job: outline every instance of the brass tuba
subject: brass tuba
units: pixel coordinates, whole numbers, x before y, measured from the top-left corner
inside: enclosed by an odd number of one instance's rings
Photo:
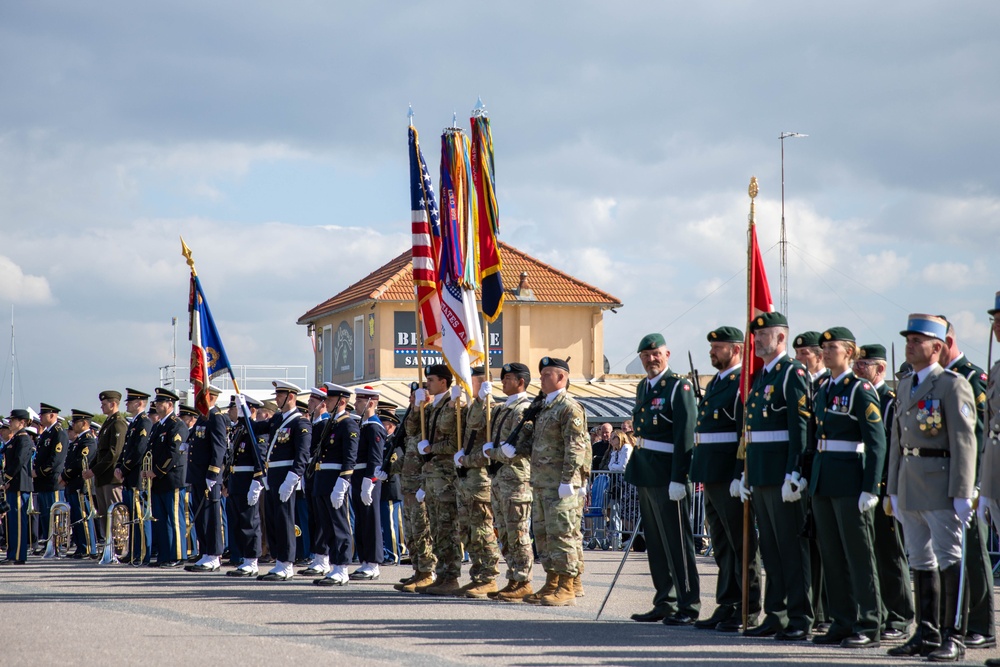
[[[85,496],[88,510],[80,521],[89,521],[97,516],[96,507],[94,497],[94,479],[84,479],[84,492],[81,496]],[[89,463],[86,457],[83,457],[81,463],[81,475],[89,469]],[[82,514],[82,506],[81,511]]]
[[[100,565],[119,564],[129,548],[129,542],[131,527],[131,519],[128,507],[123,502],[116,502],[108,509],[106,523],[104,552],[99,562]]]
[[[41,513],[37,509],[35,503],[35,494],[30,492],[29,497],[27,511],[27,515],[37,515]]]
[[[62,551],[68,549],[71,536],[70,507],[68,503],[62,502],[57,502],[52,505],[50,512],[49,535],[43,559],[60,558]]]
[[[153,476],[152,475],[152,451],[150,450],[143,456],[139,487],[141,515],[138,521],[142,522],[155,520],[152,515],[152,500],[151,502]]]

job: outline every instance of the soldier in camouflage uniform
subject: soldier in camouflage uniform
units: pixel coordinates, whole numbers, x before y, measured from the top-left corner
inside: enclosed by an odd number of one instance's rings
[[[452,386],[453,374],[444,363],[429,366],[427,373],[427,390],[418,390],[415,400],[421,406],[429,395],[433,396],[427,415],[427,438],[418,442],[418,451],[424,458],[422,488],[415,494],[418,501],[426,499],[434,552],[437,559],[436,584],[416,587],[416,592],[434,595],[454,596],[461,592],[459,581],[463,551],[457,518],[456,475],[453,456],[458,450],[458,435],[457,402],[462,396],[461,386]]]
[[[404,537],[414,572],[412,576],[403,580],[394,586],[397,591],[414,592],[417,586],[428,586],[434,582],[437,559],[434,553],[427,508],[422,495],[419,501],[416,496],[422,485],[422,459],[416,448],[421,438],[421,425],[420,408],[415,408],[414,394],[419,388],[418,383],[411,383],[410,407],[403,421],[405,433],[403,454],[395,457],[387,474],[400,474],[403,496]]]
[[[491,501],[491,482],[488,472],[489,459],[483,454],[482,447],[486,440],[486,400],[491,390],[490,384],[483,381],[486,372],[482,366],[472,370],[473,388],[476,398],[466,409],[462,437],[466,445],[454,455],[457,471],[458,518],[460,535],[467,546],[471,561],[470,574],[471,582],[462,588],[462,595],[469,598],[486,599],[488,594],[497,592],[496,579],[499,573],[498,562],[500,557],[494,526],[494,517]]]
[[[532,514],[535,539],[547,578],[546,586],[538,593],[538,601],[545,606],[575,605],[574,581],[581,571],[582,538],[579,527],[582,519],[579,491],[584,488],[589,438],[584,410],[567,392],[569,369],[567,361],[544,356],[539,365],[541,388],[546,395],[545,404],[537,418],[531,441],[531,482],[535,500]]]
[[[514,362],[503,365],[500,376],[503,390],[508,399],[492,414],[490,440],[483,445],[482,451],[494,464],[500,466],[492,481],[492,498],[494,514],[498,518],[496,526],[506,559],[508,584],[489,598],[504,601],[520,601],[534,593],[531,582],[534,559],[532,548],[531,523],[532,491],[530,481],[530,455],[518,453],[513,444],[508,444],[508,437],[521,420],[523,414],[531,402],[526,389],[531,380],[530,369],[522,363]],[[528,442],[534,425],[527,421],[520,430],[519,441]]]

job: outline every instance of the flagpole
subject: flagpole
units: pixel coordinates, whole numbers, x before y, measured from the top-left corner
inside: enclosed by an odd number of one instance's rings
[[[417,350],[417,355],[418,383],[420,388],[423,388],[424,382],[424,372],[422,320],[421,321],[419,296],[415,288],[415,311]],[[421,403],[418,408],[420,418],[421,440],[426,440],[426,418],[424,409],[425,403]],[[413,259],[411,255],[411,268]]]
[[[751,199],[747,239],[747,312],[743,354],[744,358],[741,376],[742,394],[744,403],[749,395],[751,378],[753,370],[752,359],[746,359],[750,346],[750,324],[754,316],[753,309],[754,277],[752,269],[752,236],[755,223],[755,198],[758,193],[758,186],[756,177],[751,177],[748,193]],[[746,633],[749,614],[749,558],[750,502],[748,498],[743,504],[742,567],[742,623],[744,635]],[[747,414],[744,408],[741,428],[742,434],[740,452],[744,461],[743,472],[743,483],[747,485],[748,467],[746,448],[747,426]]]

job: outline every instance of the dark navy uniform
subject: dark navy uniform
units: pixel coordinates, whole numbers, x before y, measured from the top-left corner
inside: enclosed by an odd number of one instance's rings
[[[81,476],[84,460],[89,464],[96,456],[96,439],[89,429],[79,434],[69,447],[62,476],[65,487],[67,503],[70,507],[70,520],[72,524],[73,539],[76,546],[76,552],[81,558],[90,555],[96,555],[96,533],[93,519],[82,521],[85,511],[89,510],[84,501],[84,481]],[[92,414],[86,417],[88,423]]]
[[[249,505],[248,498],[251,482],[255,479],[262,483],[263,473],[259,468],[259,463],[263,457],[262,449],[266,447],[269,422],[265,421],[252,422],[253,438],[246,426],[245,420],[241,418],[237,425],[231,430],[231,439],[233,447],[233,458],[227,483],[228,503],[231,507],[229,531],[231,543],[230,547],[231,553],[235,550],[242,559],[257,559],[261,555],[261,532],[259,508],[255,505]]]
[[[143,411],[135,415],[129,423],[125,436],[125,444],[117,465],[123,476],[122,502],[130,509],[130,515],[134,519],[141,515],[142,500],[139,496],[140,480],[143,458],[149,450],[150,433],[152,429],[152,422],[147,413]],[[147,565],[150,561],[152,542],[152,522],[145,522],[141,529],[137,524],[133,524],[130,534],[129,554],[132,560]]]
[[[152,464],[155,477],[152,484],[154,525],[154,544],[159,564],[180,562],[187,558],[187,525],[182,498],[185,483],[187,426],[173,413],[155,424],[150,440],[150,448],[153,453]]]
[[[384,448],[387,435],[385,428],[377,415],[373,415],[361,424],[357,458],[351,479],[352,487],[351,502],[354,513],[354,542],[358,558],[362,563],[381,564],[383,556],[380,504],[380,484],[377,480],[375,469],[382,466]],[[362,501],[362,487],[364,479],[369,479],[374,483],[371,504],[366,506]]]
[[[290,564],[295,562],[295,490],[286,502],[280,501],[279,490],[290,471],[301,479],[308,461],[312,429],[308,417],[294,409],[287,413],[275,415],[270,422],[267,464],[267,489],[265,493],[265,517],[270,553],[277,561]]]
[[[6,500],[10,508],[6,516],[7,560],[22,563],[26,561],[31,539],[30,534],[30,522],[27,513],[29,497],[33,490],[31,471],[31,461],[34,448],[34,443],[26,430],[22,429],[14,434],[4,449],[3,457],[4,461],[3,470],[4,482],[7,486]]]
[[[340,508],[334,509],[330,497],[338,480],[342,477],[350,481],[358,457],[360,430],[356,421],[345,411],[325,422],[317,454],[313,462],[313,509],[317,519],[314,552],[319,555],[328,555],[332,565],[348,565],[352,560],[351,541],[350,510],[347,501]]]
[[[228,437],[228,419],[217,407],[213,407],[207,417],[201,417],[188,437],[189,465],[188,479],[191,485],[192,518],[197,534],[201,556],[220,556],[224,550],[224,542],[221,497],[222,485],[222,468],[226,453]],[[208,489],[207,479],[216,483]]]
[[[34,472],[34,489],[37,497],[39,516],[39,541],[46,541],[48,536],[51,508],[55,502],[64,502],[64,494],[58,484],[65,465],[65,461],[69,450],[69,438],[64,428],[58,422],[43,431],[38,440],[33,466]]]

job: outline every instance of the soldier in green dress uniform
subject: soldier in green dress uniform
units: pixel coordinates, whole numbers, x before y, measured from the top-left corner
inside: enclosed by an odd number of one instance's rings
[[[822,333],[824,365],[831,370],[831,378],[819,391],[814,405],[817,439],[810,486],[819,546],[824,564],[824,575],[832,623],[827,633],[813,638],[815,644],[837,644],[845,648],[879,647],[881,606],[874,551],[873,511],[878,504],[878,490],[886,449],[879,399],[871,383],[854,375],[851,366],[859,354],[854,335],[845,327],[834,327]]]
[[[738,487],[739,472],[744,462],[737,457],[743,410],[739,391],[742,373],[743,332],[732,326],[723,326],[707,334],[712,364],[718,371],[706,390],[698,409],[690,474],[691,482],[704,484],[705,514],[712,545],[712,554],[719,569],[716,587],[717,608],[709,618],[699,620],[694,623],[695,628],[735,632],[742,630],[742,572],[744,513],[738,490],[732,496],[733,486]],[[750,553],[748,626],[754,625],[761,606],[760,561],[756,531],[752,529],[755,519],[751,509],[750,517],[749,546]]]
[[[788,325],[786,317],[777,311],[756,316],[749,325],[754,336],[755,354],[763,359],[764,366],[755,378],[750,396],[745,400],[747,476],[741,483],[741,493],[746,500],[752,497],[758,520],[760,548],[766,575],[764,606],[766,617],[762,625],[743,631],[746,636],[760,637],[775,636],[777,640],[798,641],[809,639],[813,621],[810,560],[808,541],[800,536],[805,514],[805,504],[802,500],[798,466],[806,449],[807,423],[812,416],[808,392],[808,374],[804,366],[787,355]]]
[[[637,487],[650,571],[656,591],[652,611],[642,614],[633,614],[632,619],[641,622],[661,621],[668,625],[689,625],[694,623],[700,613],[700,592],[690,514],[691,485],[688,478],[697,410],[692,385],[688,379],[671,371],[668,366],[670,353],[661,334],[649,334],[640,341],[637,351],[647,375],[646,379],[639,382],[633,413],[636,445],[625,471],[625,481]]]

